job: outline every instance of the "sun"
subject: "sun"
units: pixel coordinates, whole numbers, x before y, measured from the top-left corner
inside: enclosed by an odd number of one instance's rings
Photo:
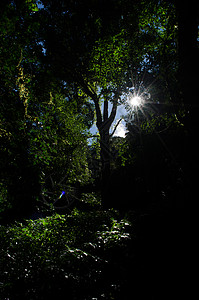
[[[142,104],[142,98],[139,96],[135,95],[135,96],[130,97],[129,102],[130,106],[137,107],[141,106]]]

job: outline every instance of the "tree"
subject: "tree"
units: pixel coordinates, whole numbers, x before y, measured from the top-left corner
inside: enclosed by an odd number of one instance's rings
[[[152,2],[148,1],[139,2],[135,1],[115,2],[110,1],[105,3],[100,1],[78,1],[74,3],[70,1],[44,2],[45,8],[41,14],[44,21],[42,37],[44,46],[46,50],[45,62],[56,77],[68,84],[71,82],[76,83],[76,88],[94,102],[98,129],[100,136],[102,172],[102,185],[106,194],[110,169],[110,127],[115,117],[118,104],[123,91],[127,92],[130,86],[139,92],[141,84],[146,85],[146,92],[151,94],[151,105],[155,111],[167,111],[171,114],[182,114],[183,106],[177,101],[178,97],[177,56],[177,36],[178,28],[175,9],[173,2],[157,1]],[[102,15],[102,8],[106,7],[107,14]],[[109,103],[113,104],[111,112],[107,111],[111,108]],[[103,102],[103,112],[100,110]]]
[[[127,90],[124,84],[126,75],[128,56],[128,48],[129,46],[125,31],[122,26],[123,15],[129,8],[127,4],[124,9],[120,2],[106,2],[79,1],[74,4],[70,1],[65,1],[57,2],[55,7],[52,3],[43,1],[47,8],[42,14],[45,20],[43,35],[44,43],[46,50],[46,60],[53,70],[54,74],[69,85],[72,82],[77,84],[77,88],[94,103],[98,128],[100,136],[102,173],[102,185],[105,192],[108,185],[108,180],[110,173],[110,147],[109,143],[110,137],[110,128],[115,118],[118,104],[122,94],[123,89]],[[103,103],[103,114],[101,111],[102,101]],[[109,113],[110,104],[112,104],[111,112]],[[106,15],[102,9],[105,7]]]
[[[105,205],[108,205],[106,196],[109,184],[111,158],[110,143],[110,135],[111,137],[110,128],[114,121],[119,103],[123,90],[127,88],[123,86],[124,78],[124,71],[126,68],[128,53],[128,45],[124,40],[123,32],[111,38],[97,42],[91,57],[89,77],[89,82],[82,82],[82,89],[90,98],[94,102],[96,114],[96,123],[100,137],[100,152],[102,168],[102,196]],[[103,113],[101,108],[103,102]],[[109,113],[110,105],[111,104],[111,110]]]

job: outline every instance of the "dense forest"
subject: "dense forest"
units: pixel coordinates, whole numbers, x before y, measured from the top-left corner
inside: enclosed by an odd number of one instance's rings
[[[41,0],[0,0],[0,255],[0,300],[28,300],[67,299],[73,300],[178,299],[193,299],[191,294],[194,290],[194,268],[196,260],[197,197],[198,189],[199,146],[197,141],[199,108],[198,101],[199,37],[199,6],[197,0],[184,1],[178,0]]]

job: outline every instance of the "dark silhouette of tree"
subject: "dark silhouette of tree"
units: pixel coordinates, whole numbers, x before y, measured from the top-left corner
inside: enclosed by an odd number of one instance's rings
[[[105,2],[100,3],[96,2],[84,2],[80,1],[75,4],[69,1],[58,2],[56,7],[51,3],[44,2],[46,5],[46,11],[44,11],[44,32],[43,36],[46,49],[46,58],[47,62],[53,70],[54,74],[62,79],[68,84],[72,81],[77,83],[77,89],[93,101],[97,119],[96,124],[100,135],[102,175],[103,200],[105,196],[108,186],[108,179],[110,175],[110,128],[115,118],[118,104],[121,95],[126,67],[128,52],[128,45],[125,40],[125,35],[121,30],[122,14],[121,3]],[[109,111],[109,103],[112,103],[111,113]],[[103,112],[100,110],[103,102]]]

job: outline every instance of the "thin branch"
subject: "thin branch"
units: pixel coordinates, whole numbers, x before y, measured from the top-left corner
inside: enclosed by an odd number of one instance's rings
[[[19,68],[21,63],[23,59],[23,50],[21,48],[20,54],[19,63],[18,61],[17,68]]]
[[[105,123],[104,125],[108,127],[109,129],[114,120],[116,115],[118,103],[120,94],[120,88],[118,88],[117,93],[116,91],[115,96],[113,101],[113,105],[111,113],[109,117]]]
[[[112,133],[110,135],[111,138],[114,134],[118,126],[122,120],[122,118],[118,120],[117,124],[116,124],[114,129]]]

